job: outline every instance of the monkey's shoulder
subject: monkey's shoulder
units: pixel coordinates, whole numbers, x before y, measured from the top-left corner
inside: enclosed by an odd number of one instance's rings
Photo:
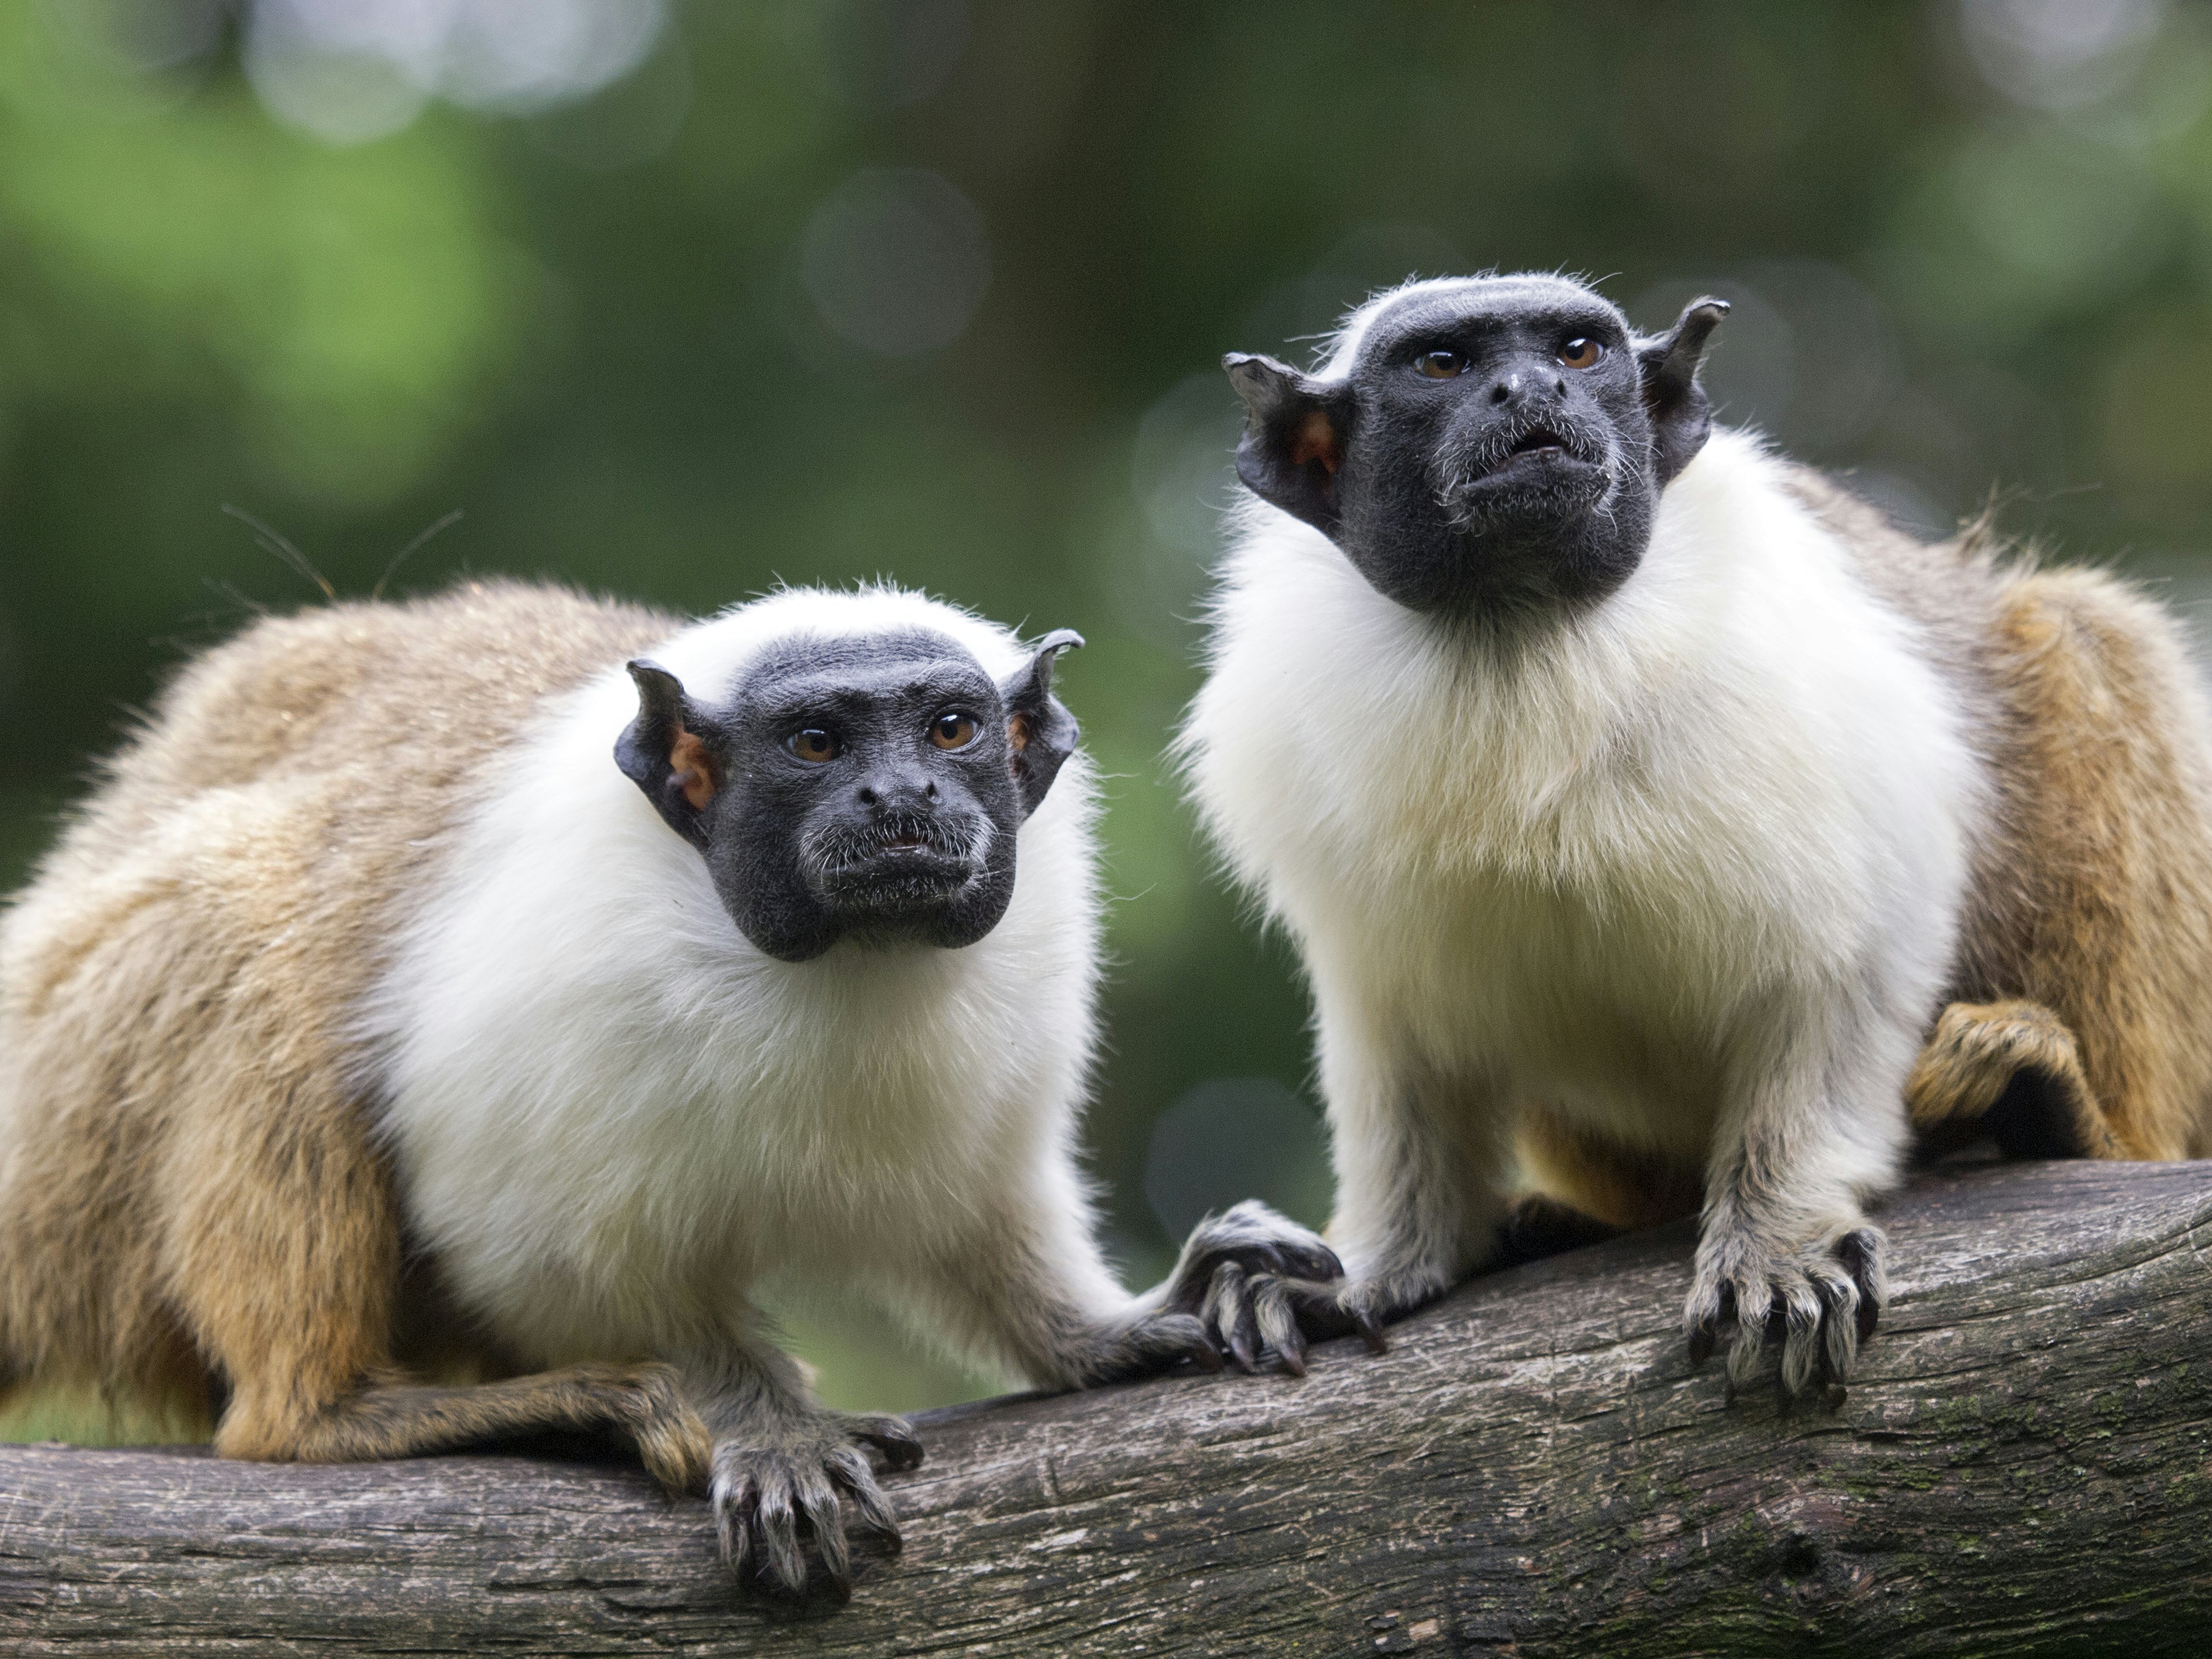
[[[152,718],[114,770],[181,793],[244,782],[279,766],[291,772],[343,768],[370,752],[480,753],[514,731],[538,702],[669,635],[676,620],[643,607],[587,597],[551,584],[492,580],[470,581],[435,595],[403,603],[349,602],[264,619],[187,665],[158,702]]]

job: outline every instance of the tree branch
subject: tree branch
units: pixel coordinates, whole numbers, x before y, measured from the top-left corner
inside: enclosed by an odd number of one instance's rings
[[[1726,1406],[1718,1362],[1692,1374],[1677,1327],[1692,1240],[1686,1226],[1634,1237],[1477,1281],[1395,1330],[1392,1354],[1370,1359],[1352,1343],[1321,1350],[1310,1379],[1193,1377],[928,1414],[929,1464],[890,1486],[908,1532],[905,1556],[870,1565],[846,1611],[799,1625],[774,1623],[720,1571],[704,1504],[665,1503],[634,1469],[520,1456],[449,1457],[379,1466],[255,1467],[173,1451],[0,1448],[0,1650],[28,1656],[347,1653],[1172,1655],[1391,1652],[1643,1655],[2200,1653],[2212,1636],[2212,1164],[2075,1164],[1980,1168],[1925,1178],[1890,1212],[1893,1303],[1842,1407],[1782,1414],[1765,1394]]]

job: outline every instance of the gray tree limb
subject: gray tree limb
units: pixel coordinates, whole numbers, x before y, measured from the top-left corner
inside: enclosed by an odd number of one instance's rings
[[[904,1557],[870,1564],[847,1610],[804,1623],[774,1623],[727,1583],[702,1503],[666,1504],[635,1470],[547,1458],[475,1456],[329,1468],[245,1466],[177,1451],[0,1448],[0,1650],[13,1655],[320,1654],[1338,1655],[1367,1652],[1654,1655],[2197,1655],[2212,1648],[2212,1164],[1986,1167],[1924,1178],[1888,1212],[1893,1302],[1843,1404],[1783,1415],[1765,1395],[1726,1405],[1717,1361],[1692,1374],[1676,1326],[1692,1243],[1686,1227],[1638,1236],[1478,1280],[1400,1327],[1384,1358],[1342,1343],[1320,1351],[1310,1379],[1190,1376],[1056,1398],[1018,1398],[925,1418],[930,1462],[889,1485],[908,1530]]]

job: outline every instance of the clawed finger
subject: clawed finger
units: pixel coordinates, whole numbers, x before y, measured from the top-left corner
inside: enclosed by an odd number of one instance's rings
[[[902,1549],[903,1540],[890,1503],[875,1480],[864,1456],[848,1449],[834,1458],[829,1472],[857,1512],[856,1523],[886,1544],[895,1553]]]
[[[717,1480],[714,1504],[720,1545],[724,1560],[735,1567],[744,1565],[751,1553],[752,1530],[750,1522],[755,1486],[750,1475],[741,1475],[726,1485]]]
[[[1304,1376],[1306,1344],[1290,1290],[1284,1280],[1271,1276],[1257,1282],[1254,1288],[1255,1313],[1260,1334],[1280,1358],[1286,1370],[1295,1376]]]
[[[850,1580],[850,1555],[844,1532],[841,1500],[824,1468],[811,1461],[799,1461],[792,1471],[796,1508],[811,1530],[827,1571],[833,1579],[845,1583]]]
[[[1702,1365],[1714,1352],[1720,1340],[1731,1332],[1733,1322],[1733,1288],[1724,1282],[1708,1291],[1702,1284],[1694,1287],[1687,1317],[1691,1359],[1693,1367]]]
[[[1275,1270],[1285,1277],[1305,1279],[1341,1279],[1344,1272],[1340,1257],[1326,1243],[1316,1238],[1308,1243],[1288,1240],[1279,1241],[1272,1254],[1276,1257]]]
[[[758,1483],[753,1510],[757,1548],[765,1571],[782,1589],[795,1594],[805,1588],[805,1570],[798,1535],[798,1508],[794,1493],[784,1471],[780,1469],[765,1473]]]
[[[884,1455],[889,1468],[895,1472],[906,1472],[920,1467],[925,1459],[925,1447],[903,1419],[889,1415],[854,1414],[843,1419],[847,1434],[870,1445]]]
[[[1726,1365],[1728,1379],[1731,1389],[1741,1389],[1755,1377],[1778,1301],[1773,1292],[1759,1280],[1747,1274],[1735,1279],[1732,1286],[1735,1320],[1734,1336],[1729,1346]]]
[[[1210,1282],[1199,1316],[1203,1326],[1217,1335],[1241,1370],[1249,1374],[1257,1369],[1260,1328],[1252,1304],[1251,1285],[1243,1268],[1234,1261],[1220,1264]]]
[[[1845,1236],[1838,1244],[1838,1255],[1858,1291],[1859,1300],[1856,1312],[1857,1340],[1863,1343],[1873,1334],[1887,1298],[1886,1279],[1881,1261],[1882,1235],[1872,1228],[1862,1228]]]
[[[1822,1364],[1823,1350],[1820,1340],[1825,1310],[1823,1300],[1810,1281],[1802,1277],[1790,1280],[1777,1291],[1776,1297],[1783,1325],[1783,1352],[1780,1379],[1784,1394],[1793,1396],[1803,1393]]]
[[[1198,1327],[1195,1336],[1184,1339],[1180,1345],[1182,1353],[1194,1361],[1204,1370],[1211,1374],[1219,1374],[1226,1368],[1223,1354],[1202,1322],[1193,1321]]]

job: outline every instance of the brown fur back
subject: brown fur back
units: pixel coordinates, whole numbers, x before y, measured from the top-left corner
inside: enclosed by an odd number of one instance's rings
[[[2082,1069],[2124,1157],[2172,1159],[2203,1153],[2212,1096],[2212,1035],[2203,999],[2212,981],[2212,720],[2171,618],[2111,577],[2083,568],[2021,573],[2006,581],[1996,617],[1992,669],[2013,717],[2000,757],[2005,792],[2004,853],[1980,885],[1955,995],[1967,1002],[2021,999],[2051,1008],[2077,1039]]]
[[[407,605],[348,604],[262,623],[183,671],[0,922],[0,1377],[95,1382],[108,1393],[204,1415],[206,1361],[265,1346],[307,1377],[347,1388],[390,1360],[401,1242],[391,1182],[354,1089],[348,1024],[435,839],[467,801],[472,780],[543,699],[666,636],[672,618],[550,588],[477,582]]]
[[[1800,474],[1799,493],[1852,546],[1867,583],[1917,627],[1962,700],[1996,789],[1989,831],[1978,846],[1952,1000],[1987,1006],[1998,1030],[2025,1004],[2047,1009],[2078,1045],[2079,1066],[2112,1137],[2069,1136],[2075,1151],[2150,1159],[2194,1156],[2206,1149],[2212,1103],[2212,1029],[2201,1000],[2212,978],[2212,715],[2173,619],[2112,574],[2081,568],[2039,569],[2025,559],[2001,565],[1985,525],[1937,547],[1921,546],[1816,474]],[[1962,1096],[1986,1086],[1963,1071],[1941,1085]],[[2063,1066],[2048,1079],[2063,1094]]]

